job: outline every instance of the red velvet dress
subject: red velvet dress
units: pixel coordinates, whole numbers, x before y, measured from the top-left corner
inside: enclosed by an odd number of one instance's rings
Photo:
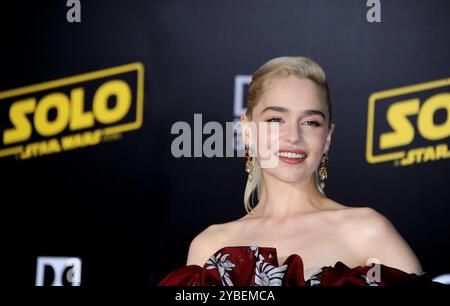
[[[380,264],[374,264],[350,268],[343,263],[339,261],[333,266],[325,266],[319,269],[305,281],[303,262],[299,255],[293,254],[288,257],[282,266],[279,266],[276,249],[271,247],[245,246],[232,246],[219,249],[202,267],[198,265],[190,265],[176,270],[167,275],[157,286],[294,286],[375,286],[398,285],[417,285],[434,286],[445,285],[432,281],[427,272],[422,275],[409,274],[401,270]]]

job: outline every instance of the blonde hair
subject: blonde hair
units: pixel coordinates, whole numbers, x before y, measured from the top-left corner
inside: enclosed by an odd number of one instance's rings
[[[278,57],[267,62],[263,65],[253,74],[248,93],[248,103],[246,115],[251,121],[253,110],[260,100],[270,81],[276,78],[284,78],[293,75],[302,78],[311,80],[317,85],[324,97],[327,105],[329,118],[328,124],[328,128],[331,128],[332,106],[329,88],[327,83],[325,74],[322,68],[314,61],[306,57]],[[262,171],[255,155],[252,159],[254,167],[253,172],[253,181],[247,180],[244,195],[244,206],[248,214],[253,208],[253,199],[255,188],[259,200],[260,199],[263,185],[262,176]],[[320,186],[320,181],[317,168],[315,172],[315,184],[318,190],[325,196],[324,190]]]

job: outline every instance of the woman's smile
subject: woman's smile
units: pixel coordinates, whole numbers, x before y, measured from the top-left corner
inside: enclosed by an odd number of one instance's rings
[[[291,164],[297,164],[301,163],[305,160],[307,156],[305,152],[297,150],[285,150],[287,151],[283,151],[275,152],[274,155],[276,156],[282,161]]]

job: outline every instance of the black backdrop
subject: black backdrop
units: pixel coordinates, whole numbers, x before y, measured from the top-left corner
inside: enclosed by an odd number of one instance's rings
[[[210,224],[225,222],[240,217],[244,213],[243,194],[246,179],[243,158],[174,158],[171,154],[171,126],[178,121],[193,123],[194,113],[201,113],[204,121],[231,122],[237,117],[234,108],[235,76],[250,75],[271,57],[307,55],[317,61],[326,71],[332,92],[336,128],[330,153],[331,160],[326,192],[330,198],[350,206],[371,206],[388,217],[415,251],[425,270],[434,276],[450,273],[450,221],[448,180],[449,160],[443,159],[401,167],[395,167],[392,161],[370,163],[366,157],[369,97],[375,92],[449,78],[450,72],[450,1],[381,1],[381,23],[368,23],[366,1],[260,1],[90,1],[81,1],[81,23],[68,23],[66,1],[1,3],[0,92],[25,86],[136,62],[140,62],[145,68],[142,127],[125,133],[119,139],[84,148],[22,160],[10,156],[0,157],[2,204],[5,220],[3,234],[13,284],[35,286],[37,258],[41,256],[79,257],[82,261],[82,286],[122,285],[153,286],[168,272],[185,264],[189,243],[196,234]],[[423,140],[417,132],[413,143],[399,148],[405,150],[450,142],[448,136],[437,140]],[[9,124],[8,111],[12,100],[0,100],[1,134]],[[449,93],[449,84],[433,90],[409,94],[424,100],[436,93]],[[448,107],[436,111],[433,122],[437,125],[448,121]],[[376,110],[376,122],[386,122],[386,104],[380,101]],[[375,130],[378,135],[391,129],[381,123]],[[417,116],[408,117],[415,127]],[[388,105],[403,98],[387,100]]]

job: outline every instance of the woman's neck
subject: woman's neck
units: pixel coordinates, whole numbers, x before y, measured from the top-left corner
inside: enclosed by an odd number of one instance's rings
[[[258,203],[251,213],[252,217],[259,217],[276,220],[283,219],[293,216],[297,216],[301,214],[308,213],[325,209],[325,201],[327,197],[320,193],[315,184],[313,175],[310,179],[296,183],[289,183],[283,182],[268,175],[263,177],[263,186],[260,199]]]

